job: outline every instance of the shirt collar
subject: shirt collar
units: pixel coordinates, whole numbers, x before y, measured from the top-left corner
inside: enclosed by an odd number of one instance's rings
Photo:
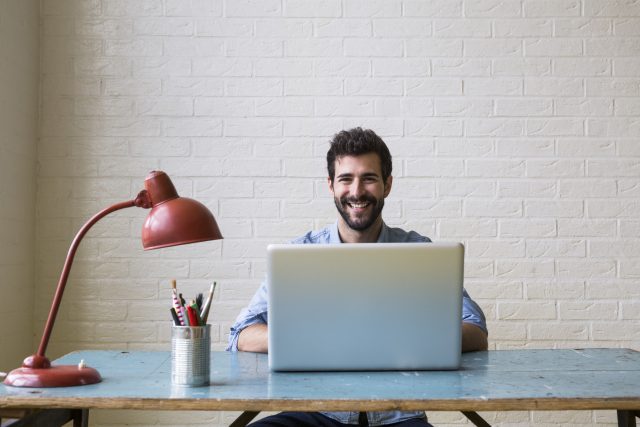
[[[383,221],[380,233],[378,238],[377,243],[386,243],[389,241],[388,234],[389,236],[387,224]]]
[[[338,227],[338,221],[336,220],[329,228],[329,243],[332,244],[337,244],[342,243],[341,240],[339,236]]]
[[[335,244],[342,243],[339,235],[338,228],[338,221],[336,220],[329,228],[329,244]],[[377,243],[384,243],[388,242],[389,234],[387,225],[383,221],[381,230],[378,238]]]

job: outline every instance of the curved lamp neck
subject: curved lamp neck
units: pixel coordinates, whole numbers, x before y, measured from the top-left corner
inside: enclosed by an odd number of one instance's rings
[[[148,203],[150,208],[149,198],[143,189],[136,199],[115,204],[99,212],[89,219],[77,233],[69,249],[65,262],[56,290],[49,314],[36,356],[44,357],[51,333],[58,311],[74,258],[81,240],[88,231],[94,224],[107,215],[118,210],[136,206],[145,208]]]

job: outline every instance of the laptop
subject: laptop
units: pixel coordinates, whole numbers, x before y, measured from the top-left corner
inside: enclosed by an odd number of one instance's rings
[[[269,244],[267,251],[269,368],[274,371],[438,370],[459,369],[461,357],[461,322],[464,246],[459,243],[373,243],[369,244]]]

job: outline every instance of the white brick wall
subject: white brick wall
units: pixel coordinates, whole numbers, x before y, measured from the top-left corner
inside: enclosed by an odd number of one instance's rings
[[[373,128],[388,141],[394,155],[395,183],[386,211],[387,221],[441,239],[462,240],[467,246],[467,288],[488,314],[491,348],[622,346],[640,349],[639,305],[640,223],[636,218],[640,207],[640,5],[612,0],[483,0],[479,1],[357,0],[143,0],[42,0],[41,137],[39,145],[36,334],[41,328],[67,245],[85,219],[108,204],[135,196],[148,170],[161,167],[174,178],[182,194],[197,197],[216,213],[225,241],[144,253],[136,243],[145,212],[129,209],[104,220],[83,241],[51,344],[51,356],[79,348],[167,348],[166,306],[169,279],[176,277],[187,294],[205,290],[213,279],[221,284],[213,309],[215,348],[223,349],[229,325],[264,276],[264,249],[269,242],[282,242],[335,219],[335,210],[326,192],[324,161],[328,138],[340,129],[358,125]],[[554,417],[544,413],[485,414],[496,424],[604,424],[616,421],[610,411]],[[98,424],[162,425],[164,419],[144,414],[93,417]],[[189,414],[190,423],[228,423],[229,414]],[[440,424],[463,424],[457,413],[432,416]]]
[[[0,371],[8,371],[20,365],[26,356],[36,351],[32,342],[33,314],[35,223],[36,175],[36,150],[38,125],[39,41],[39,9],[37,0],[8,0],[0,2],[0,208],[0,290],[4,307],[0,311]]]

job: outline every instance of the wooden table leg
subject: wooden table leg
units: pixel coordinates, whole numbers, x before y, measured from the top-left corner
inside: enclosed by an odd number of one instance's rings
[[[89,410],[87,409],[76,409],[71,411],[72,413],[73,423],[73,427],[88,427]]]
[[[636,427],[636,416],[640,416],[640,412],[628,410],[617,410],[618,427]]]
[[[230,427],[244,427],[256,417],[259,413],[260,412],[244,411],[232,424],[231,422]]]

